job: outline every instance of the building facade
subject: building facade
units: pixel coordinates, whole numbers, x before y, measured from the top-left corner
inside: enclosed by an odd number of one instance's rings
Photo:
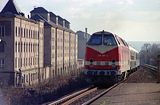
[[[70,29],[70,24],[67,20],[48,11],[42,7],[38,7],[31,11],[31,18],[25,18],[24,14],[17,9],[15,4],[13,0],[9,0],[3,9],[0,14],[0,84],[3,85],[25,86],[29,86],[35,84],[48,80],[57,76],[61,76],[70,74],[71,72],[76,70],[77,62],[77,37],[75,32]]]
[[[0,49],[4,49],[1,52],[0,56],[0,60],[3,61],[3,65],[0,69],[0,81],[2,85],[13,85],[17,86],[22,84],[25,83],[25,85],[31,85],[39,82],[37,81],[44,77],[39,77],[40,75],[38,74],[41,69],[42,72],[43,68],[43,41],[44,33],[43,35],[44,27],[44,22],[42,21],[37,21],[27,18],[24,17],[24,14],[17,9],[15,4],[13,0],[9,0],[5,7],[3,9],[0,14],[0,27],[1,27],[0,31],[1,35],[0,34],[1,45],[3,45]]]
[[[89,39],[91,35],[87,33],[87,28],[85,28],[85,32],[81,31],[77,31],[76,33],[78,37],[78,59],[84,59],[85,57],[86,44]]]
[[[76,33],[71,30],[70,28],[70,24],[67,20],[62,18],[63,17],[58,16],[53,13],[48,11],[42,7],[36,7],[38,8],[33,8],[35,9],[31,11],[31,18],[36,20],[39,19],[43,19],[41,20],[45,21],[44,30],[44,44],[45,48],[44,53],[44,63],[45,67],[50,67],[51,69],[50,71],[51,77],[58,76],[68,75],[71,71],[76,69],[77,57],[77,38]]]

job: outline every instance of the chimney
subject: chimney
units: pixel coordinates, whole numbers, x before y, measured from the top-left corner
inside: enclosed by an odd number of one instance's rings
[[[87,35],[87,28],[85,28],[85,32]]]
[[[84,38],[88,39],[87,38],[87,28],[85,28]]]

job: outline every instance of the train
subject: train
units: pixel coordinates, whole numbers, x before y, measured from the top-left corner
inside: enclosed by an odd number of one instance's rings
[[[139,66],[139,55],[137,50],[129,45],[127,42],[117,35],[103,30],[103,31],[96,32],[92,34],[90,38],[86,44],[85,60],[84,71],[85,72],[83,72],[87,81],[95,85],[99,85],[107,83],[115,83],[126,78],[127,76],[136,70]]]

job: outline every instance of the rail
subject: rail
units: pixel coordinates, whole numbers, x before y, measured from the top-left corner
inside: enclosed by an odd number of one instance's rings
[[[67,101],[72,99],[77,96],[82,94],[90,90],[91,90],[95,89],[93,87],[89,87],[89,88],[84,89],[69,95],[62,98],[56,101],[52,102],[50,102],[42,104],[43,105],[60,105],[67,102]]]
[[[158,68],[155,66],[150,65],[146,64],[144,64],[143,67],[145,67],[155,72],[158,72]]]
[[[111,90],[116,87],[120,84],[126,81],[127,79],[127,78],[115,84],[114,85],[107,89],[103,92],[97,95],[91,99],[81,105],[89,105],[95,101],[96,100],[103,96],[103,95],[107,93]]]

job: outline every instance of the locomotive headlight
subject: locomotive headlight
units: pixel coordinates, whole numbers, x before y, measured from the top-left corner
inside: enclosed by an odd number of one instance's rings
[[[115,60],[112,60],[112,68],[115,69],[116,67],[116,65]]]
[[[90,65],[93,65],[93,61],[94,63],[93,59],[90,59]]]
[[[112,60],[112,65],[114,65],[115,67],[116,63],[115,65],[115,60]]]

